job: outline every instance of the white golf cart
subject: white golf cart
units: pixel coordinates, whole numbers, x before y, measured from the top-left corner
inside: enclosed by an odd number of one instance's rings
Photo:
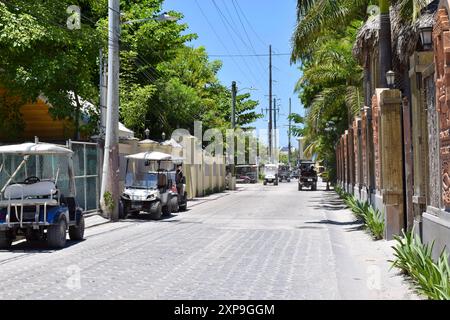
[[[49,246],[55,248],[61,248],[65,246],[67,228],[71,240],[82,240],[84,235],[84,219],[82,209],[77,206],[75,199],[75,186],[72,156],[73,152],[69,149],[55,144],[39,143],[24,143],[24,144],[0,146],[0,179],[2,186],[0,193],[0,248],[9,248],[13,240],[24,236],[27,241],[35,241],[46,240]]]
[[[154,151],[155,152],[144,152],[127,156],[127,162],[125,188],[121,196],[120,203],[120,217],[125,218],[130,214],[136,215],[142,212],[150,214],[153,219],[157,220],[161,219],[162,215],[170,216],[171,213],[187,207],[182,204],[180,205],[178,193],[175,183],[170,172],[174,172],[174,157],[168,154]]]
[[[279,168],[278,164],[265,164],[264,167],[264,180],[263,184],[266,185],[269,183],[273,183],[276,187],[278,184],[278,168]]]

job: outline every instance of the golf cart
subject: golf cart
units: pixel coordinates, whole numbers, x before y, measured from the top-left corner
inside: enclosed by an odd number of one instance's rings
[[[300,174],[298,182],[298,190],[301,191],[304,187],[309,188],[313,191],[317,190],[317,174],[314,168],[315,164],[313,161],[301,161],[300,166]]]
[[[2,187],[0,193],[0,248],[9,248],[15,239],[25,237],[28,242],[46,240],[49,246],[53,248],[61,248],[65,246],[67,228],[71,240],[82,240],[84,236],[84,219],[82,209],[77,206],[75,198],[75,185],[72,156],[72,150],[55,144],[39,143],[25,143],[23,144],[0,146],[1,161],[0,170],[0,179]]]
[[[266,183],[273,183],[275,186],[278,185],[278,164],[265,164],[264,167],[264,180],[263,184],[266,185],[268,184]]]
[[[295,179],[299,179],[299,169],[295,168],[294,168],[291,173],[291,178]]]
[[[120,200],[119,207],[120,217],[125,218],[130,214],[137,215],[142,212],[148,213],[153,219],[158,220],[164,215],[169,216],[173,212],[186,209],[186,192],[182,189],[183,195],[179,196],[177,188],[175,184],[174,157],[168,154],[154,151],[155,152],[144,152],[127,156],[127,163],[125,187]]]
[[[290,182],[291,179],[290,170],[289,166],[285,165],[281,165],[279,167],[278,174],[280,183],[281,182],[285,181]]]

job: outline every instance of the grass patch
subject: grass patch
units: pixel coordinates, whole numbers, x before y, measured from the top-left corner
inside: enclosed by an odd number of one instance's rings
[[[397,243],[393,248],[395,252],[395,258],[392,262],[392,267],[397,267],[410,277],[415,284],[417,291],[430,299],[437,300],[450,300],[450,269],[448,261],[448,255],[443,249],[436,263],[432,258],[432,254],[434,243],[428,244],[423,244],[417,235],[413,232],[403,233],[403,237],[397,236],[394,237]]]

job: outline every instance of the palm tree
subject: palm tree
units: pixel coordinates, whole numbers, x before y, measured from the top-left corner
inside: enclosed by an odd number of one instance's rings
[[[379,0],[379,4],[380,14],[379,19],[380,19],[379,42],[379,66],[380,74],[378,87],[387,87],[386,73],[392,69],[392,57],[391,34],[390,11],[390,0]]]
[[[328,30],[334,30],[338,26],[348,26],[354,20],[366,20],[368,14],[368,5],[378,5],[380,12],[380,20],[383,15],[381,23],[380,38],[380,53],[383,51],[383,64],[390,67],[389,62],[384,62],[390,58],[386,51],[389,49],[388,39],[390,42],[390,31],[389,7],[392,5],[397,5],[401,15],[405,20],[406,23],[415,19],[419,14],[421,9],[433,1],[431,0],[297,0],[297,25],[291,40],[293,49],[290,61],[295,62],[307,58],[314,51],[318,39]],[[382,75],[381,79],[385,79],[385,74]]]

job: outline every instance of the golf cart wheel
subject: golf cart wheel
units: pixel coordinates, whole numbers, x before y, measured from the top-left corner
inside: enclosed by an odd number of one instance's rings
[[[84,236],[85,224],[84,216],[82,214],[81,216],[78,225],[72,226],[69,227],[69,236],[71,240],[79,241],[83,240]]]
[[[172,212],[172,205],[171,200],[169,200],[166,206],[162,207],[162,215],[165,216],[170,216]]]
[[[317,189],[317,184],[313,184],[311,188],[312,191],[316,191]]]
[[[64,217],[60,217],[57,223],[48,227],[47,232],[47,240],[49,247],[56,248],[62,248],[66,245],[66,240],[67,224]]]
[[[275,180],[274,182],[274,186],[277,186],[278,184],[278,180]]]
[[[288,184],[291,180],[292,179],[287,179]]]
[[[152,219],[156,220],[160,220],[162,215],[162,207],[160,201],[154,201],[150,206],[150,212]]]
[[[179,212],[180,210],[180,208],[178,202],[178,197],[172,197],[171,201],[170,199],[172,206],[172,212],[175,213]]]
[[[126,219],[128,215],[128,208],[126,204],[122,201],[120,199],[119,204],[119,218],[122,219]]]
[[[8,249],[10,248],[12,244],[12,240],[9,234],[9,232],[5,231],[0,231],[0,249]]]
[[[184,194],[182,205],[181,203],[179,206],[179,210],[182,211],[186,211],[187,209],[187,193]]]
[[[302,186],[300,183],[298,186],[298,191],[302,191]]]
[[[262,184],[267,185],[267,180],[264,180],[264,183]]]

